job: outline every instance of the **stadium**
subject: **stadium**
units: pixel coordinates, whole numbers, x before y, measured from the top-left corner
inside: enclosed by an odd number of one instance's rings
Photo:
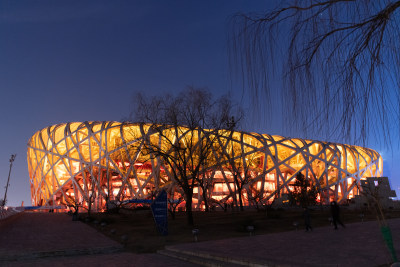
[[[206,159],[202,162],[198,180],[206,183],[194,182],[192,208],[204,211],[205,204],[225,207],[241,199],[244,206],[250,206],[257,202],[261,204],[270,203],[293,190],[293,182],[300,171],[318,190],[318,200],[326,204],[333,200],[343,202],[359,194],[361,181],[368,177],[382,177],[382,158],[377,152],[371,149],[343,144],[283,137],[282,136],[225,130],[190,130],[184,127],[165,127],[165,134],[152,130],[151,124],[143,124],[112,122],[74,122],[50,126],[35,133],[28,142],[27,157],[30,179],[32,204],[42,206],[67,205],[74,203],[100,211],[104,210],[108,201],[118,203],[131,199],[150,199],[163,188],[167,191],[169,200],[182,198],[183,191],[176,181],[174,165],[166,163],[165,157],[153,154],[146,144],[169,147],[165,139],[172,130],[183,145],[190,145],[185,138],[190,135],[192,147],[198,147],[205,141],[199,136],[213,136],[214,140]]]

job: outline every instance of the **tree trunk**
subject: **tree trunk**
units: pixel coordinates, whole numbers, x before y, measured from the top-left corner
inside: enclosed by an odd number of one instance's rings
[[[241,195],[242,190],[241,185],[240,187],[239,182],[237,176],[235,179],[237,190],[239,201],[239,207],[240,211],[244,211],[243,207],[242,194]]]
[[[175,219],[176,208],[174,206],[173,208],[169,208],[168,210],[171,216],[172,220],[176,220]]]
[[[239,203],[240,211],[244,211],[242,197],[242,193],[241,195],[242,190],[240,189],[238,189],[239,199]]]
[[[186,202],[186,209],[187,221],[188,225],[194,225],[194,223],[192,211],[192,195],[191,193],[189,197],[189,195],[185,196],[187,197]]]
[[[207,192],[205,188],[206,187],[201,187],[202,189],[202,196],[204,201],[205,209],[206,212],[209,212],[209,209],[207,197]]]
[[[90,219],[91,215],[91,206],[92,206],[90,201],[89,200],[88,207],[88,216]]]
[[[89,196],[88,207],[88,217],[91,217],[91,210],[93,203],[94,205],[95,199],[93,191],[90,197]]]
[[[233,182],[234,186],[234,190],[232,195],[233,199],[234,207],[235,205],[235,210],[237,211],[239,210],[239,206],[237,196],[237,178],[235,174],[234,176],[234,184]],[[232,210],[233,212],[233,209]]]

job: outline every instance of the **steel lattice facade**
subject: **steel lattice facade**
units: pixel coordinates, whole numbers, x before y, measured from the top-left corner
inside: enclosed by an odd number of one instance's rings
[[[182,192],[173,177],[171,169],[158,157],[145,159],[139,146],[133,145],[157,137],[157,133],[149,132],[149,125],[112,122],[75,122],[51,126],[35,133],[29,141],[27,155],[31,187],[32,205],[56,205],[65,204],[72,199],[86,206],[91,196],[95,196],[93,206],[97,211],[105,208],[106,198],[122,200],[136,198],[140,199],[151,197],[153,193],[161,188],[166,189],[170,198],[177,198]],[[273,135],[241,132],[219,136],[221,146],[212,153],[212,165],[206,167],[202,174],[213,180],[209,185],[209,196],[212,203],[227,204],[232,202],[236,193],[236,188],[232,180],[232,174],[223,155],[230,155],[234,148],[238,149],[237,159],[245,164],[251,161],[248,166],[252,177],[244,186],[242,192],[245,205],[249,205],[251,188],[262,192],[262,202],[272,201],[276,197],[288,192],[292,189],[291,184],[300,171],[316,185],[323,201],[342,201],[358,194],[360,180],[366,177],[382,177],[382,158],[375,150],[361,147],[311,140],[296,139]],[[202,209],[203,202],[200,188],[194,188],[193,207]]]

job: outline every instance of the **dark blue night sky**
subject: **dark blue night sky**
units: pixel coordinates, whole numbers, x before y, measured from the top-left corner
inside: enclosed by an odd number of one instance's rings
[[[0,181],[0,198],[3,197],[9,166],[8,160],[13,153],[18,153],[14,163],[8,195],[9,205],[20,205],[22,200],[30,206],[30,189],[26,155],[26,146],[29,139],[36,131],[54,124],[75,121],[98,120],[96,121],[113,120],[119,121],[128,116],[133,93],[141,90],[152,95],[168,92],[179,92],[187,86],[206,87],[217,96],[230,93],[246,107],[248,97],[240,82],[229,74],[227,40],[230,16],[238,12],[261,12],[275,6],[275,1],[250,1],[226,0],[186,1],[38,1],[33,0],[19,1],[0,1],[0,116],[1,120]],[[245,130],[274,134],[286,135],[281,126],[267,121],[257,122],[249,119]],[[386,174],[397,175],[400,171],[391,167],[391,156],[388,152],[383,154],[387,164],[384,169]],[[399,182],[390,176],[394,188],[398,188]],[[247,109],[248,117],[252,117],[253,109]],[[379,151],[377,147],[368,146]]]

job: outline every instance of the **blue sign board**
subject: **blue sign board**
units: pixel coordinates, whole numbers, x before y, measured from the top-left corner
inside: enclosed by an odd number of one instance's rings
[[[168,235],[168,228],[167,199],[167,192],[164,190],[160,192],[160,193],[156,198],[151,205],[151,208],[156,225],[158,232],[163,235]]]

